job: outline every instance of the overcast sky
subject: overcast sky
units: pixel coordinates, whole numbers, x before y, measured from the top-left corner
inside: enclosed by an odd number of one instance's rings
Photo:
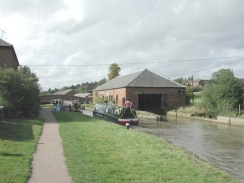
[[[89,82],[95,82],[107,77],[110,64],[116,63],[120,66],[122,75],[146,69],[164,77],[172,79],[181,77],[186,78],[193,75],[194,78],[209,79],[212,73],[224,68],[233,69],[236,77],[244,77],[244,0],[238,0],[110,0],[10,0],[0,0],[0,27],[5,33],[0,32],[1,38],[14,46],[20,65],[27,65],[37,76],[43,90],[59,88]]]

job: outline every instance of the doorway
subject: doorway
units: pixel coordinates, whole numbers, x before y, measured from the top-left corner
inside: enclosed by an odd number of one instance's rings
[[[150,111],[154,111],[161,110],[161,102],[162,104],[161,100],[162,96],[161,94],[139,94],[138,97],[138,108],[139,110]]]

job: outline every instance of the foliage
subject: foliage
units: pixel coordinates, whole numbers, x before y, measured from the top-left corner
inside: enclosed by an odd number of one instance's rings
[[[31,163],[34,153],[36,149],[36,144],[41,133],[43,124],[43,119],[39,118],[31,119],[7,119],[5,118],[3,122],[0,122],[0,163],[1,161],[0,169],[0,183],[26,183],[30,177],[31,167]]]
[[[18,68],[18,72],[21,73],[22,73],[23,76],[30,79],[30,80],[35,81],[36,81],[37,83],[38,79],[35,74],[36,73],[31,72],[30,68],[26,66],[21,66]]]
[[[186,105],[189,106],[190,104],[190,102],[193,97],[193,95],[192,91],[193,93],[192,88],[191,86],[187,86],[186,89]]]
[[[184,81],[183,83],[184,79],[181,77],[174,80],[174,81],[180,84],[185,85]]]
[[[5,106],[4,112],[11,113],[15,115],[17,112],[22,111],[24,116],[29,117],[34,116],[38,116],[39,114],[40,107],[39,94],[40,91],[35,74],[30,72],[30,70],[27,67],[21,68],[20,69],[17,73],[15,70],[9,69],[1,69],[0,67],[0,101],[1,105]]]
[[[187,107],[181,107],[177,109],[177,112],[182,113],[190,114],[191,116],[195,116],[206,117],[205,109],[202,104],[203,103],[198,103],[200,104],[197,104],[193,106],[194,105]]]
[[[116,77],[119,76],[119,71],[120,73],[121,69],[118,65],[119,64],[114,63],[110,65],[109,70],[108,76],[108,80],[111,80]]]
[[[92,89],[93,90],[99,86],[107,82],[106,78],[103,79],[97,82],[88,82],[80,84],[68,86],[66,86],[60,89],[55,88],[54,90],[50,89],[50,87],[47,91],[43,91],[42,90],[41,95],[46,95],[55,93],[59,91],[63,91],[68,89],[72,89],[76,90],[80,93],[92,93]]]
[[[159,138],[133,130],[128,130],[123,126],[86,116],[78,113],[61,112],[54,114],[60,125],[60,132],[62,139],[67,168],[73,182],[98,182],[102,183],[113,182],[119,183],[126,182],[138,182],[142,183],[161,182],[196,182],[200,183],[213,182],[238,182],[228,174],[183,152],[184,151]]]
[[[97,84],[99,85],[97,86],[100,86],[106,83],[108,81],[106,80],[108,79],[104,78],[100,80],[99,80]]]
[[[237,111],[238,105],[243,103],[243,96],[242,96],[244,89],[244,83],[243,81],[239,79],[234,77],[234,75],[231,71],[230,69],[223,69],[212,74],[212,78],[204,87],[202,94],[204,105],[205,105],[207,114],[211,117],[215,117],[218,115],[225,115],[232,116],[237,114]]]

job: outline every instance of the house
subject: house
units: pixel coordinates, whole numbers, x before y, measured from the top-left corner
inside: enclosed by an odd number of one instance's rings
[[[203,87],[204,85],[208,80],[204,80],[197,78],[198,79],[193,79],[193,82],[192,79],[185,80],[187,79],[183,80],[183,84],[188,86],[192,86],[193,84],[193,87]]]
[[[40,100],[41,103],[46,104],[50,104],[51,102],[51,101],[60,99],[65,100],[77,100],[82,103],[90,100],[91,93],[79,93],[76,91],[72,89],[66,89],[68,90],[60,91],[59,91],[53,94],[47,95],[43,95],[39,96]]]
[[[138,110],[167,112],[165,111],[179,107],[181,106],[185,106],[186,102],[186,87],[175,82],[158,75],[146,69],[140,71],[117,77],[100,86],[93,91],[93,100],[97,99],[103,101],[105,100],[112,101],[120,106],[124,105],[125,100],[129,98],[132,103],[134,108]]]
[[[1,39],[0,40],[0,67],[5,68],[13,68],[14,70],[18,70],[19,64],[19,62],[14,48],[13,45],[10,44],[6,42]]]

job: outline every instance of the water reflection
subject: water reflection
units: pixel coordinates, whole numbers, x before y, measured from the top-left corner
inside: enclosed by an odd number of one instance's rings
[[[141,120],[138,130],[151,134],[169,141],[175,145],[187,150],[197,155],[201,159],[206,161],[234,175],[240,180],[244,182],[244,128],[236,126],[216,123],[203,121],[194,119],[182,118],[169,117],[165,117],[165,121],[157,121]]]

